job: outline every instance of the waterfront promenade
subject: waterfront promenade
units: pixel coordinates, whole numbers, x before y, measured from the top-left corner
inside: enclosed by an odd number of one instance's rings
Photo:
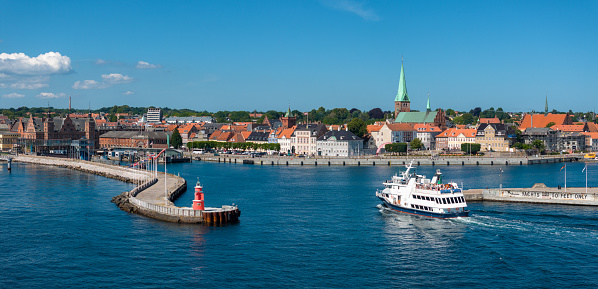
[[[319,157],[275,156],[253,157],[242,155],[219,155],[217,156],[205,154],[195,158],[195,160],[223,163],[230,163],[262,165],[286,165],[301,166],[305,165],[320,166],[401,166],[407,164],[413,160],[415,166],[426,165],[489,165],[527,165],[547,163],[574,162],[578,160],[580,156],[561,156],[517,157],[503,157],[449,156],[430,157],[428,156],[373,156],[351,157]]]

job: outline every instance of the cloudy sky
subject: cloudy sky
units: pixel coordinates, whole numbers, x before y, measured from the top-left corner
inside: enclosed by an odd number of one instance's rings
[[[322,106],[367,109],[378,107],[391,111],[397,88],[402,57],[405,65],[408,92],[414,109],[424,109],[428,92],[433,107],[461,109],[499,107],[513,111],[543,110],[546,94],[551,109],[582,111],[595,110],[598,106],[598,1],[369,1],[345,0],[257,1],[0,1],[0,108],[49,105],[66,109],[70,97],[75,108],[96,108],[115,105],[171,107],[213,111],[222,110],[285,110],[290,103],[292,109],[306,110]]]

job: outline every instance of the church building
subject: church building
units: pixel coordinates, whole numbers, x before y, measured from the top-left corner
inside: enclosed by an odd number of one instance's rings
[[[395,98],[395,118],[394,123],[426,124],[430,124],[439,128],[442,130],[446,129],[446,125],[444,112],[440,109],[436,111],[431,111],[429,97],[428,95],[427,107],[425,112],[412,112],[410,108],[410,101],[407,92],[405,76],[403,64],[401,64],[401,69],[399,85],[397,94]]]

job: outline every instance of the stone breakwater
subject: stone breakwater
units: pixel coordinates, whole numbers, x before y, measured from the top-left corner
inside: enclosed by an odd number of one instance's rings
[[[122,181],[137,184],[131,191],[126,191],[112,198],[112,202],[125,211],[140,214],[157,219],[174,222],[185,222],[198,223],[202,222],[202,217],[201,212],[195,212],[177,215],[183,211],[190,210],[187,208],[179,208],[174,206],[173,202],[187,190],[187,183],[183,178],[170,174],[166,175],[160,171],[156,178],[151,172],[147,171],[80,160],[21,155],[13,158],[14,161],[32,164],[53,166],[76,170],[115,179]]]

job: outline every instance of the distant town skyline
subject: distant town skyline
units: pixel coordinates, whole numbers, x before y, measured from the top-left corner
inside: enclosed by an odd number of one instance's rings
[[[284,111],[290,105],[293,110],[305,111],[320,107],[369,110],[376,107],[392,112],[403,58],[407,87],[412,109],[425,111],[428,92],[432,108],[467,110],[476,107],[501,107],[506,111],[543,111],[547,94],[549,110],[595,112],[598,98],[598,60],[596,56],[598,21],[598,1],[507,1],[491,2],[469,1],[391,1],[316,0],[310,1],[210,2],[206,1],[84,2],[0,1],[0,109],[21,106],[67,108],[71,96],[73,108],[97,108],[113,106],[188,108],[201,111],[269,110]]]

